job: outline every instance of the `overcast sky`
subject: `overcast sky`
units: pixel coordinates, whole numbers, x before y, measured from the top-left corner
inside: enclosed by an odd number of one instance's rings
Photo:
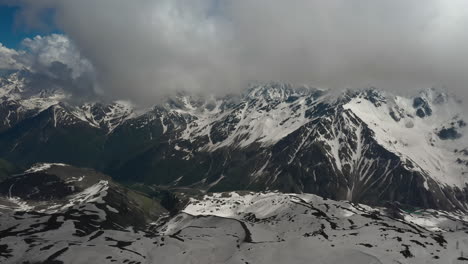
[[[23,43],[24,47],[35,54],[32,60],[41,62],[41,58],[54,57],[70,67],[75,74],[92,70],[97,89],[114,98],[123,98],[149,103],[174,90],[187,90],[224,93],[242,89],[248,81],[257,80],[261,81],[278,80],[333,89],[375,87],[405,92],[431,87],[443,87],[462,97],[468,98],[468,1],[463,0],[237,0],[9,0],[0,0],[0,3],[23,7],[18,19],[31,27],[45,27],[42,14],[54,10],[56,27],[65,33],[64,39],[71,42],[61,46],[60,56],[47,54],[48,48],[31,51],[31,46],[42,45],[61,36],[56,35],[43,38],[42,42],[32,39]],[[0,59],[6,56],[1,51],[12,53],[16,51],[0,46]]]

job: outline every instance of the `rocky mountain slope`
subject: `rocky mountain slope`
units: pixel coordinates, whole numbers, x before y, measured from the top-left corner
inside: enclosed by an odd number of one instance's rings
[[[57,251],[56,247],[78,245],[85,241],[89,241],[103,234],[106,229],[124,233],[128,230],[135,232],[139,230],[146,230],[149,223],[158,219],[168,212],[157,201],[146,195],[126,188],[113,182],[109,177],[89,169],[81,169],[62,164],[38,164],[21,174],[11,176],[0,182],[0,263],[64,263],[54,259],[62,253],[52,254],[42,259],[43,253]],[[67,251],[60,248],[61,252]]]
[[[170,215],[156,200],[112,182],[108,177],[88,169],[80,169],[61,164],[39,164],[23,174],[14,176],[0,183],[0,263],[224,263],[364,263],[368,264],[407,263],[451,263],[456,264],[468,262],[468,218],[463,214],[432,210],[417,210],[393,207],[385,208],[375,208],[346,201],[338,202],[310,194],[284,194],[276,192],[251,193],[244,192],[215,193],[204,195],[177,194],[188,199],[183,209]]]
[[[24,75],[15,73],[2,79],[0,89],[0,115],[4,123],[0,126],[0,157],[25,168],[37,162],[60,162],[98,169],[121,181],[151,184],[168,188],[195,188],[206,191],[255,190],[277,190],[285,192],[318,194],[323,197],[377,205],[395,202],[416,207],[452,210],[468,210],[468,156],[467,131],[462,104],[454,97],[434,89],[423,90],[417,97],[396,96],[376,89],[343,92],[339,94],[303,86],[298,87],[283,83],[254,83],[242,94],[223,97],[203,97],[181,93],[150,109],[140,110],[123,101],[109,104],[86,102],[71,102],[65,90],[55,87],[37,91]]]

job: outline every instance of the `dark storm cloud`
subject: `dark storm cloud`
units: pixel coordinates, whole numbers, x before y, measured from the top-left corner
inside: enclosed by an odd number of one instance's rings
[[[57,25],[71,38],[80,51],[94,66],[99,86],[106,94],[118,98],[128,98],[149,104],[159,97],[172,91],[182,89],[225,93],[240,89],[250,80],[279,80],[309,84],[325,88],[356,88],[372,86],[404,92],[408,90],[439,86],[466,97],[468,80],[468,12],[468,2],[464,0],[391,0],[290,0],[234,0],[78,0],[17,0],[9,3],[23,6],[23,16],[30,25],[38,24],[39,14],[45,9],[55,8]]]

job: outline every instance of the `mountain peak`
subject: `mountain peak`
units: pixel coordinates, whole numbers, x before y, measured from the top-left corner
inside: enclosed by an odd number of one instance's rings
[[[325,92],[324,91],[304,85],[296,86],[290,83],[284,82],[277,82],[271,81],[273,82],[260,83],[262,82],[257,82],[249,84],[248,89],[244,92],[243,97],[251,99],[263,99],[269,101],[285,101],[294,97],[313,95],[318,96]]]

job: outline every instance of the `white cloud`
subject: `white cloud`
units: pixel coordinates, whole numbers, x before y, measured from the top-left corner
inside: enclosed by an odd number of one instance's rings
[[[18,56],[18,52],[16,50],[7,48],[0,43],[0,69],[3,70],[10,70],[19,69],[23,66],[14,58]]]
[[[31,39],[27,38],[22,41],[22,45],[25,50],[22,55],[17,58],[21,63],[34,71],[39,72],[53,74],[50,71],[51,66],[55,63],[61,63],[71,70],[71,77],[75,79],[86,73],[94,71],[89,61],[83,58],[77,49],[73,44],[66,36],[58,34],[54,34],[47,36],[37,36]]]
[[[20,50],[9,49],[0,43],[0,69],[7,70],[15,70],[25,68],[33,72],[41,74],[46,74],[52,77],[58,77],[57,73],[69,72],[69,76],[59,76],[75,79],[87,74],[92,74],[94,70],[92,65],[87,59],[83,58],[73,43],[66,36],[59,34],[53,34],[48,36],[37,36],[33,38],[27,38],[22,41]]]
[[[11,70],[28,69],[30,73],[28,80],[28,84],[35,89],[47,89],[54,86],[60,87],[78,96],[72,99],[78,101],[89,96],[94,97],[102,92],[97,87],[94,68],[90,62],[82,56],[76,47],[68,37],[58,34],[53,34],[48,36],[39,36],[23,39],[20,50],[8,49],[0,44],[0,70]]]

